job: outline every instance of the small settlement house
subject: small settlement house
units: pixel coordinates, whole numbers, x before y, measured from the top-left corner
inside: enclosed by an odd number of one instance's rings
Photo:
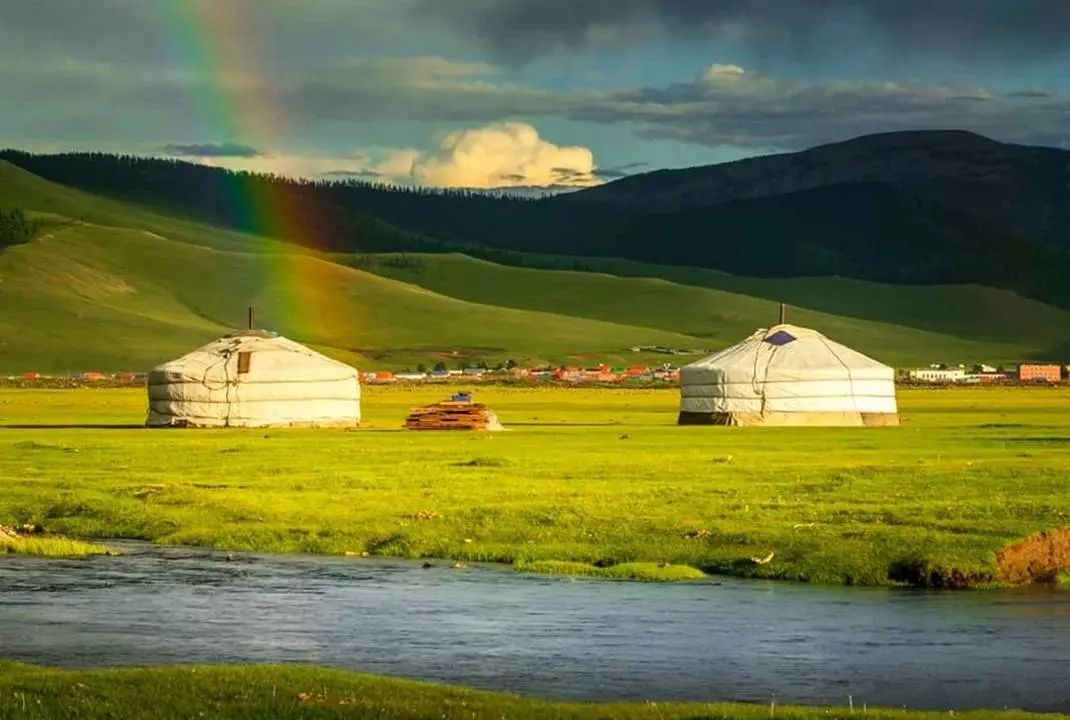
[[[1062,369],[1060,365],[1056,364],[1023,364],[1019,366],[1019,381],[1023,383],[1041,383],[1058,384],[1062,378]]]
[[[780,324],[771,328],[759,330],[741,342],[706,358],[684,366],[680,372],[681,398],[679,424],[853,426],[898,425],[898,418],[893,369],[849,348],[832,341],[814,330],[787,324]]]
[[[288,339],[260,330],[249,330],[224,337],[153,369],[148,376],[149,409],[147,423],[151,427],[261,427],[294,426],[304,427],[357,426],[360,420],[360,384],[357,370]]]

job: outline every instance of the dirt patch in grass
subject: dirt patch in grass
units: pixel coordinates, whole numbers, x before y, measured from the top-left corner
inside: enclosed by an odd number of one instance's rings
[[[997,553],[997,562],[1002,580],[1014,583],[1045,582],[1053,582],[1062,571],[1070,570],[1070,526],[1056,531],[1036,533],[1023,540],[1007,546]]]
[[[901,560],[893,563],[889,569],[888,578],[895,582],[903,583],[915,588],[960,589],[992,585],[996,579],[989,573],[980,571],[969,571],[927,562],[922,560]]]
[[[501,458],[487,457],[477,457],[470,460],[453,463],[454,467],[505,467],[509,464],[507,460]]]

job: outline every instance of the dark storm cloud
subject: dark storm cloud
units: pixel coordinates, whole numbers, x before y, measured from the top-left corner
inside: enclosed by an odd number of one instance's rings
[[[1070,3],[1065,0],[775,0],[525,0],[465,0],[458,2],[419,0],[417,16],[441,18],[489,46],[500,58],[519,63],[554,50],[632,43],[659,33],[737,40],[760,52],[773,51],[801,54],[837,55],[854,51],[860,43],[876,42],[891,52],[920,52],[949,57],[980,56],[1009,59],[1070,51]]]
[[[87,59],[127,59],[148,62],[165,58],[167,27],[165,19],[155,3],[132,0],[5,0],[0,3],[0,46],[7,51],[21,50],[38,54],[55,53],[64,57]]]
[[[256,157],[261,155],[260,151],[250,146],[234,143],[226,142],[222,143],[186,144],[167,144],[161,150],[168,155],[185,156],[218,157]]]
[[[611,123],[629,123],[641,137],[667,139],[712,146],[731,146],[761,149],[797,149],[861,135],[886,131],[955,128],[971,130],[1001,140],[1065,147],[1070,140],[1070,101],[1064,96],[1003,97],[983,88],[888,82],[854,82],[810,83],[780,79],[756,73],[726,72],[726,66],[714,66],[693,82],[615,92],[573,111],[573,119]]]
[[[959,127],[1003,140],[1065,147],[1070,140],[1070,97],[1032,85],[1016,90],[916,82],[840,81],[814,82],[765,74],[729,64],[713,64],[688,81],[638,87],[556,91],[507,81],[486,64],[425,57],[361,59],[325,67],[312,76],[298,73],[245,89],[271,107],[287,108],[296,127],[314,135],[322,127],[340,128],[420,118],[427,122],[478,125],[513,119],[538,124],[541,117],[627,127],[641,137],[669,139],[703,145],[769,149],[794,149],[874,132]],[[0,60],[0,84],[11,97],[27,99],[0,117],[0,134],[13,135],[19,126],[60,135],[98,127],[97,133],[124,133],[129,137],[195,112],[200,80],[177,73],[120,72],[103,62],[4,63]],[[205,130],[184,130],[182,136],[205,137]],[[234,140],[256,146],[257,139],[240,137]],[[65,88],[69,91],[40,93],[40,88]]]
[[[552,167],[550,172],[556,182],[561,183],[565,183],[590,177],[591,173],[572,168],[562,167]]]
[[[250,156],[259,148],[278,156],[273,137],[220,131],[218,108],[206,107],[206,97],[237,104],[251,97],[298,132],[324,145],[348,143],[361,129],[416,119],[430,126],[471,127],[511,120],[536,124],[553,119],[623,127],[645,138],[665,138],[703,145],[769,149],[792,149],[877,131],[960,127],[1010,141],[1065,146],[1070,140],[1070,99],[1054,80],[1050,89],[1032,73],[1015,88],[1013,72],[997,78],[992,87],[945,86],[937,80],[888,82],[824,73],[822,81],[767,74],[734,64],[713,64],[695,76],[681,70],[680,80],[633,87],[626,79],[564,89],[534,85],[467,52],[419,57],[353,56],[373,35],[389,38],[394,52],[427,45],[417,27],[431,27],[446,13],[457,23],[456,36],[470,31],[527,56],[547,49],[634,40],[652,32],[712,32],[760,46],[780,36],[782,45],[801,48],[849,27],[858,32],[837,46],[846,53],[877,36],[908,51],[931,49],[1007,53],[1017,48],[1023,57],[1062,52],[1070,41],[1070,1],[948,0],[855,3],[844,0],[676,0],[570,0],[567,13],[561,0],[459,0],[452,2],[405,0],[411,6],[426,2],[422,23],[390,25],[390,15],[372,21],[386,4],[375,0],[310,0],[301,4],[272,0],[190,0],[210,6],[217,1],[257,8],[258,43],[271,67],[256,65],[256,73],[229,72],[224,63],[209,75],[176,45],[176,33],[160,12],[164,5],[140,0],[0,0],[0,86],[5,103],[0,119],[0,136],[14,142],[40,140],[94,146],[156,148],[170,140],[183,154]],[[236,149],[188,142],[206,138],[224,138],[247,146]],[[602,169],[603,178],[627,173],[628,167]],[[896,80],[902,74],[893,66],[880,79]]]
[[[633,174],[632,171],[645,167],[649,164],[645,162],[632,162],[612,167],[608,167],[604,168],[600,167],[595,169],[594,174],[604,179],[618,179]]]
[[[1005,95],[1011,98],[1042,99],[1054,98],[1054,94],[1045,90],[1037,88],[1030,88],[1010,92]]]

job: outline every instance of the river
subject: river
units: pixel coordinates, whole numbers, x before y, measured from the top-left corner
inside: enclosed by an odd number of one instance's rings
[[[69,668],[180,663],[310,663],[565,699],[733,700],[788,703],[848,704],[950,709],[986,707],[1070,711],[1070,592],[1050,588],[957,592],[825,587],[724,579],[678,584],[646,584],[525,575],[495,566],[452,570],[446,561],[424,569],[420,563],[351,558],[216,553],[204,550],[121,543],[125,556],[64,560],[0,556],[0,657]]]

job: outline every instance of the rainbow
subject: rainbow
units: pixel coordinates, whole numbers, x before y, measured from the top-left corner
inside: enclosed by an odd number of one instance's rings
[[[263,94],[265,61],[255,28],[259,16],[254,0],[207,1],[167,0],[161,4],[164,22],[171,28],[176,65],[195,75],[199,118],[214,141],[228,141],[260,148],[279,147],[291,131],[283,108],[275,107]],[[355,318],[342,318],[339,304],[331,301],[340,278],[331,265],[317,258],[316,251],[326,248],[322,209],[280,190],[277,186],[237,175],[226,193],[235,215],[268,239],[257,254],[263,264],[262,283],[251,298],[235,298],[235,325],[243,316],[246,303],[255,305],[259,325],[301,341],[329,346],[331,330],[345,329]],[[313,251],[308,253],[290,245],[282,246],[277,240],[285,240]]]

